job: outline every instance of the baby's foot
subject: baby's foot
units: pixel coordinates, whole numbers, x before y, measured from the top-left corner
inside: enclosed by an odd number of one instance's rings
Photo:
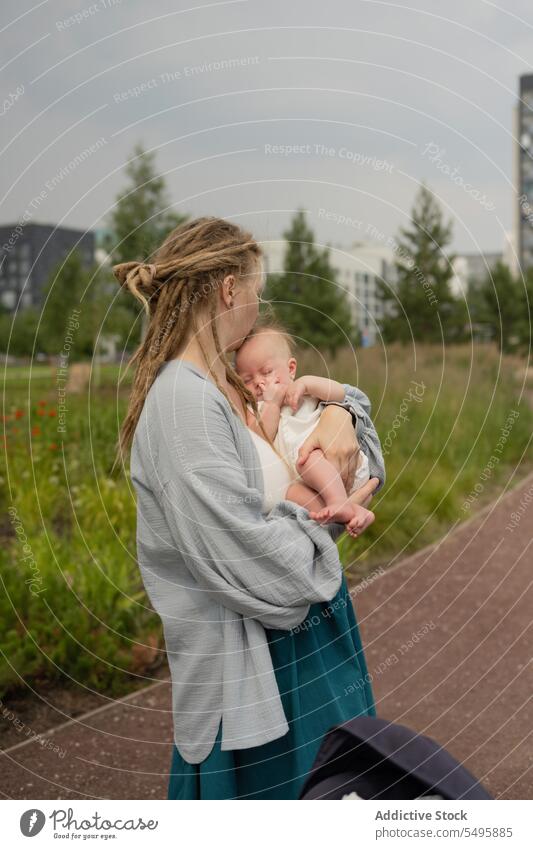
[[[375,514],[360,505],[357,505],[357,510],[356,514],[346,525],[345,529],[348,534],[355,538],[375,520]]]
[[[308,516],[312,519],[320,523],[333,523],[331,522],[345,523],[350,522],[357,514],[356,506],[348,500],[327,505],[319,511],[310,511]]]

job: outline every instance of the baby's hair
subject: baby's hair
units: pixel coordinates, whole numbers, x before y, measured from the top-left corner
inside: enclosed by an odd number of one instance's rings
[[[290,356],[296,356],[297,350],[297,346],[295,340],[281,320],[270,313],[260,313],[256,321],[246,337],[243,344],[251,338],[268,331],[272,331],[279,335],[287,345]]]

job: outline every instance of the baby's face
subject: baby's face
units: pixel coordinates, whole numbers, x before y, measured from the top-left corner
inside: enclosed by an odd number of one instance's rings
[[[291,355],[283,338],[273,331],[263,331],[242,344],[236,353],[235,362],[236,371],[257,400],[261,400],[265,387],[276,383],[280,383],[286,386],[293,380],[296,372],[296,359]]]

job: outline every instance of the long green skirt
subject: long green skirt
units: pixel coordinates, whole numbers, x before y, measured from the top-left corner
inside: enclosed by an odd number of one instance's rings
[[[305,621],[291,631],[265,629],[289,730],[284,736],[263,745],[232,751],[222,751],[220,747],[222,722],[212,751],[201,764],[188,764],[173,745],[167,798],[176,800],[197,799],[215,800],[236,799],[295,800],[312,765],[324,735],[330,728],[360,715],[376,715],[375,704],[359,632],[344,575],[341,586],[333,600],[312,605]]]

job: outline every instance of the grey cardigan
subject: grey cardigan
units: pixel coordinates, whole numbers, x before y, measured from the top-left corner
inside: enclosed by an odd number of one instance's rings
[[[261,745],[286,734],[289,730],[272,665],[264,627],[289,631],[304,620],[312,603],[331,600],[340,588],[342,569],[335,541],[345,526],[338,523],[322,526],[309,518],[307,509],[284,499],[265,516],[261,511],[264,488],[259,456],[246,427],[213,382],[197,367],[179,358],[163,363],[147,396],[133,439],[130,474],[137,496],[137,553],[142,579],[152,605],[162,621],[171,676],[174,742],[187,763],[200,763],[210,754],[222,719],[222,750],[233,750]],[[342,405],[356,415],[356,435],[369,460],[370,474],[379,478],[381,488],[386,476],[378,437],[369,416],[371,406],[365,394],[346,384]]]

